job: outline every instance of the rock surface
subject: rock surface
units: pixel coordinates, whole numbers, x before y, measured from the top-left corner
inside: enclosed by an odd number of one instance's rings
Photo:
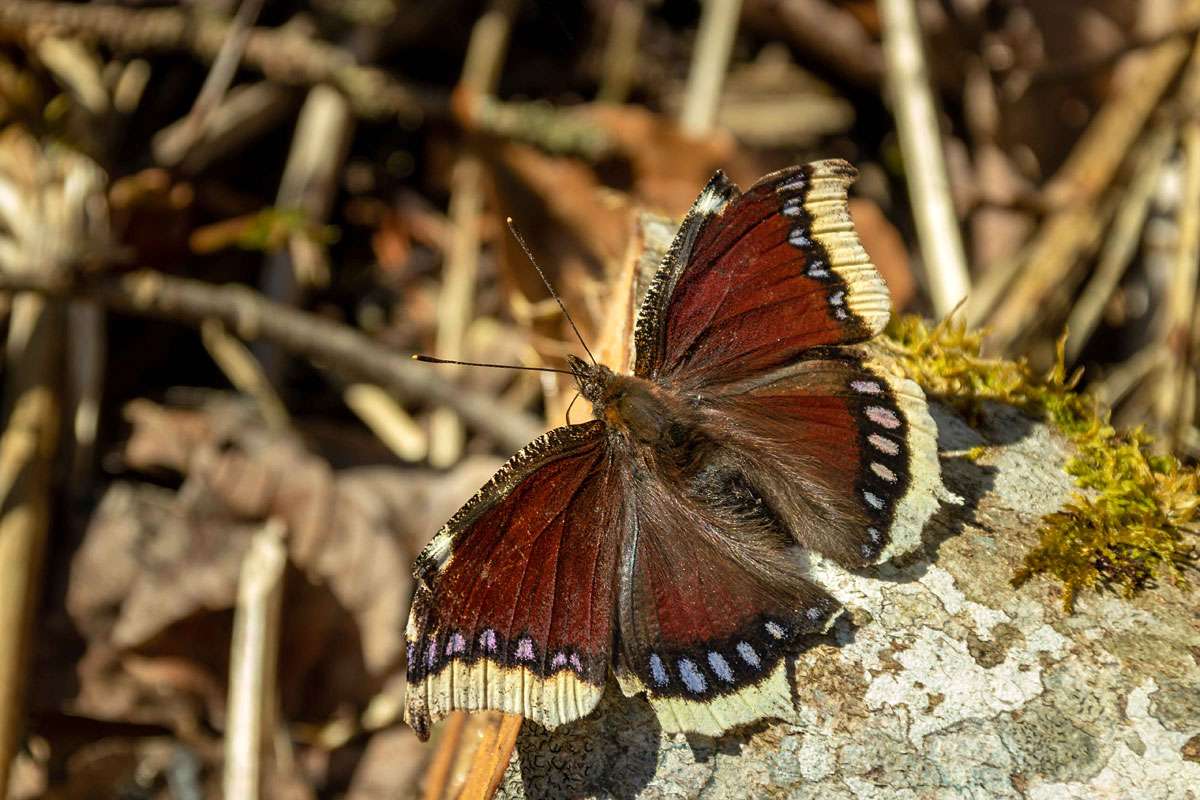
[[[980,798],[1200,800],[1200,618],[1196,596],[1164,585],[1130,600],[1089,592],[1080,597],[1073,614],[1064,614],[1055,583],[1038,578],[1015,590],[1008,581],[1032,543],[1039,517],[1060,507],[1076,489],[1063,468],[1070,447],[1051,430],[1008,409],[989,408],[978,432],[945,409],[934,408],[942,452],[987,445],[981,459],[942,458],[945,484],[965,500],[963,507],[945,506],[926,528],[923,549],[899,562],[853,573],[816,563],[812,570],[848,609],[832,631],[795,660],[793,680],[796,719],[762,725],[717,739],[662,733],[645,700],[623,698],[613,685],[592,717],[550,733],[526,722],[498,796],[512,798],[595,796],[666,798]]]

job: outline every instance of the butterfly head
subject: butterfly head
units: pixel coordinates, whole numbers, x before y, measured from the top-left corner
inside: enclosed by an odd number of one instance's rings
[[[596,408],[602,407],[607,399],[615,376],[611,369],[601,364],[593,364],[573,355],[568,355],[567,359],[569,367],[577,383],[580,393]]]

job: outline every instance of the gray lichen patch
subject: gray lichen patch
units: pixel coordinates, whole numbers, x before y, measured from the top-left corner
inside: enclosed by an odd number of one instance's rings
[[[1151,713],[1166,729],[1176,732],[1195,732],[1200,715],[1200,686],[1195,683],[1186,684],[1164,679],[1159,684],[1159,690],[1151,697]]]
[[[1091,735],[1076,727],[1072,719],[1045,701],[1035,701],[1010,714],[1004,715],[996,721],[996,729],[1006,749],[1012,755],[1015,769],[1025,775],[1053,781],[1077,781],[1089,779],[1098,771],[1100,763],[1100,743]]]

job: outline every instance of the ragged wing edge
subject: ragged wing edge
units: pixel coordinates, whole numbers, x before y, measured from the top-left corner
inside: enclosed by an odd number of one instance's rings
[[[812,237],[824,248],[834,272],[845,281],[847,288],[846,307],[861,320],[872,336],[882,332],[890,319],[891,307],[890,295],[885,282],[863,247],[849,213],[848,188],[857,178],[857,170],[845,160],[829,159],[808,163],[809,182],[804,201],[804,208],[810,217]]]

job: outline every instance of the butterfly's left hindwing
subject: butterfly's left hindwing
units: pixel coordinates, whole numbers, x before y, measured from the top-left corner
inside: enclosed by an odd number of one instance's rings
[[[551,431],[516,454],[478,494],[452,518],[419,558],[414,568],[417,584],[406,636],[408,648],[408,681],[405,718],[424,739],[432,723],[454,710],[497,710],[522,715],[549,728],[589,714],[601,696],[610,664],[617,554],[625,516],[620,477],[614,468],[602,422],[594,421]]]

